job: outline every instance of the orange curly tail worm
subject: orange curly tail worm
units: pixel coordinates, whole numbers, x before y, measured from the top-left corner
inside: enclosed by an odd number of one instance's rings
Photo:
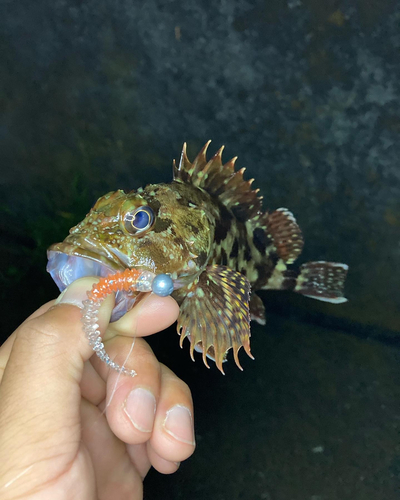
[[[88,299],[83,302],[82,321],[84,332],[97,356],[111,368],[122,373],[134,377],[136,372],[119,365],[110,359],[104,348],[101,338],[101,334],[98,323],[98,316],[100,305],[109,294],[119,291],[133,291],[148,292],[152,291],[158,295],[165,296],[171,294],[174,287],[172,279],[167,275],[161,274],[157,276],[152,272],[133,269],[126,270],[100,279],[98,283],[94,284],[91,290],[87,293]]]

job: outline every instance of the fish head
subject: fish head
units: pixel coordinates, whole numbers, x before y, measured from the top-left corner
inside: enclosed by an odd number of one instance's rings
[[[79,277],[93,275],[106,276],[130,267],[159,274],[164,273],[171,276],[177,289],[193,281],[204,269],[210,256],[214,232],[214,218],[205,208],[204,195],[199,189],[179,183],[152,185],[127,193],[121,190],[109,193],[101,197],[82,221],[70,230],[69,234],[63,242],[54,244],[48,250],[48,270],[61,291]],[[117,298],[112,320],[116,319],[132,307],[134,299],[121,292]]]

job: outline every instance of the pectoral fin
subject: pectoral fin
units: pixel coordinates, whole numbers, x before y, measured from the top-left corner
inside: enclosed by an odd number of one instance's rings
[[[238,351],[243,346],[247,354],[253,359],[250,350],[250,320],[249,305],[250,285],[245,276],[224,266],[209,266],[192,286],[181,305],[178,321],[178,332],[181,336],[180,343],[181,347],[185,337],[190,337],[190,355],[194,361],[193,353],[196,348],[202,352],[204,364],[208,367],[207,356],[214,358],[219,370],[224,373],[222,365],[228,350],[232,348],[236,364],[241,369],[238,357]]]

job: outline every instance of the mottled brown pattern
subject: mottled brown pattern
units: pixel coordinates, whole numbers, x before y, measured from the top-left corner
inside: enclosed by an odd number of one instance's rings
[[[206,356],[214,358],[220,371],[228,350],[233,347],[234,359],[239,367],[238,352],[241,346],[250,355],[249,307],[254,318],[265,323],[263,303],[255,294],[249,306],[249,297],[250,285],[254,290],[262,288],[290,288],[322,300],[343,301],[341,294],[346,266],[328,263],[311,263],[303,267],[299,275],[287,272],[287,266],[300,254],[303,244],[301,232],[292,214],[287,209],[280,209],[269,214],[262,211],[258,190],[251,190],[252,181],[243,180],[244,169],[234,172],[235,157],[223,165],[221,159],[223,147],[210,160],[206,159],[207,143],[191,164],[184,146],[179,164],[174,163],[174,181],[169,184],[150,185],[128,193],[121,191],[112,192],[100,198],[84,220],[71,230],[64,242],[53,246],[53,250],[82,256],[105,263],[114,269],[136,268],[171,274],[177,288],[173,295],[180,305],[181,311],[178,323],[178,331],[182,330],[181,343],[186,336],[190,339],[192,358],[194,349],[203,351],[203,360],[207,365]],[[154,223],[147,229],[131,235],[124,224],[124,218],[142,206],[149,206],[154,211]]]

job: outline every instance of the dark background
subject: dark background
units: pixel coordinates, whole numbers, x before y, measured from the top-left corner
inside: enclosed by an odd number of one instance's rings
[[[190,384],[195,402],[198,447],[194,456],[169,478],[151,472],[145,483],[145,499],[373,500],[398,498],[400,481],[399,339],[400,171],[400,1],[378,0],[163,1],[0,1],[0,195],[2,327],[4,339],[35,308],[58,294],[45,270],[47,245],[63,239],[71,226],[80,221],[99,195],[118,188],[133,189],[144,184],[171,180],[171,158],[178,158],[183,141],[188,141],[190,157],[211,137],[211,152],[226,144],[225,160],[236,155],[264,196],[265,208],[289,207],[295,214],[307,241],[301,260],[334,260],[350,264],[346,293],[350,303],[338,307],[283,293],[262,293],[269,317],[266,327],[253,326],[252,349],[257,361],[243,360],[244,374],[229,363],[226,377],[189,360],[187,348],[181,351],[173,329],[151,340],[157,355]]]

